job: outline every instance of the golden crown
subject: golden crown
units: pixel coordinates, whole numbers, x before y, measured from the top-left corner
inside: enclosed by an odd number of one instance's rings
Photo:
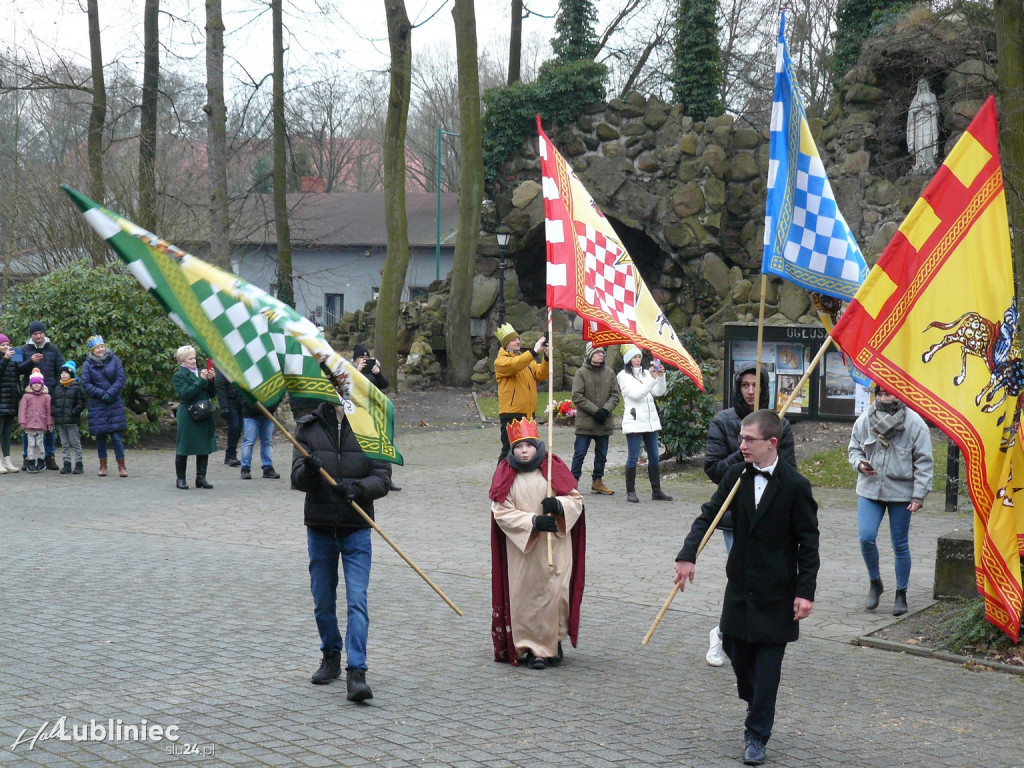
[[[528,418],[511,421],[506,427],[510,446],[521,440],[529,438],[539,439],[539,434],[536,421]]]
[[[495,334],[502,347],[506,346],[510,342],[514,339],[519,337],[519,335],[510,323],[505,323],[498,327]]]

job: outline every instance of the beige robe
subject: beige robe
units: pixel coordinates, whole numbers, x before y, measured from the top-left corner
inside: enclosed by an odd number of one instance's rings
[[[584,510],[583,496],[575,488],[568,496],[558,496],[564,511],[564,518],[557,517],[559,532],[553,535],[552,548],[555,567],[547,565],[547,534],[533,531],[533,516],[541,514],[541,501],[547,494],[547,482],[539,469],[517,474],[507,500],[502,503],[492,502],[492,515],[506,537],[512,636],[518,656],[529,650],[539,657],[555,657],[558,644],[568,634],[569,589],[572,566],[572,551],[569,533]]]

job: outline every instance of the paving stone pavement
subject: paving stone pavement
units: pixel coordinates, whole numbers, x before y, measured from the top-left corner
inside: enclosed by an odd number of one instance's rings
[[[587,581],[579,646],[559,669],[532,671],[493,663],[490,639],[488,486],[499,446],[494,427],[451,431],[402,430],[397,439],[407,461],[394,475],[404,490],[378,503],[378,522],[466,614],[460,619],[381,539],[374,537],[368,679],[375,695],[365,706],[346,702],[343,682],[321,687],[308,684],[320,657],[308,586],[301,496],[282,479],[242,481],[215,456],[211,460],[212,491],[174,489],[171,451],[129,451],[129,478],[96,478],[93,456],[83,477],[47,473],[0,476],[0,764],[71,766],[130,765],[543,767],[740,766],[743,709],[729,667],[710,668],[704,660],[709,629],[717,622],[724,577],[724,546],[716,536],[698,562],[697,579],[675,602],[648,646],[639,643],[671,589],[672,560],[710,485],[666,479],[674,503],[651,503],[645,482],[640,482],[641,505],[625,504],[620,470],[608,474],[614,497],[586,495],[588,520]],[[861,609],[866,580],[857,544],[853,492],[820,492],[823,563],[814,613],[786,655],[775,732],[768,748],[771,766],[1024,766],[1024,678],[857,646],[850,641],[893,620],[890,614]],[[967,519],[942,512],[934,498],[910,529],[914,563],[909,600],[913,610],[929,605],[936,538]],[[31,739],[42,726],[48,735],[62,716],[69,736],[83,735],[89,723],[177,727],[178,741]],[[882,607],[892,604],[892,557],[884,527],[880,540],[887,587]],[[622,467],[624,440],[614,437],[610,466]],[[559,430],[556,452],[571,452],[571,432]],[[291,449],[277,438],[278,469],[284,471]]]

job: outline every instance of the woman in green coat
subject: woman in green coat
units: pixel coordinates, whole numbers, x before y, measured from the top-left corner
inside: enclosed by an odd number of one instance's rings
[[[188,411],[188,406],[200,400],[213,398],[216,393],[214,370],[198,370],[196,364],[196,349],[189,344],[178,348],[175,355],[179,366],[173,377],[173,385],[179,399],[176,416],[177,428],[177,438],[175,464],[177,478],[176,487],[183,490],[190,488],[185,480],[188,456],[196,455],[196,475],[195,484],[197,488],[213,489],[206,479],[209,455],[217,449],[214,421],[212,417],[200,422],[194,421]]]

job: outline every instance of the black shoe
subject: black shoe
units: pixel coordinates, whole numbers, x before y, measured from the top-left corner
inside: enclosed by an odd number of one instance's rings
[[[360,702],[373,698],[372,692],[365,680],[365,670],[356,668],[347,668],[347,698],[349,701]]]
[[[34,460],[30,461],[27,470],[30,473],[37,473],[42,472],[45,468],[44,460]]]
[[[55,460],[54,456],[47,456],[45,459],[45,468],[49,470],[57,471],[59,468]]]
[[[264,468],[263,469],[262,475],[264,479],[280,479],[280,474],[276,472],[272,465]]]
[[[869,591],[865,599],[865,609],[872,610],[876,609],[879,603],[880,595],[883,593],[884,589],[881,579],[870,579]]]
[[[760,765],[764,763],[766,759],[766,748],[763,742],[756,736],[748,732],[745,735],[745,746],[743,758],[744,765]]]
[[[61,474],[70,474],[72,470],[71,465],[69,461],[65,461],[60,471]]]
[[[213,489],[213,486],[209,483],[207,481],[205,476],[197,476],[195,480],[195,484],[196,488],[203,489]]]
[[[241,465],[241,461],[234,457],[225,457],[224,464],[230,467],[237,467]]]
[[[329,651],[325,650],[319,668],[312,674],[311,683],[317,685],[325,685],[340,677],[340,651]]]
[[[240,472],[240,476],[242,480],[248,480],[252,478],[251,473],[251,467],[242,465]]]
[[[73,469],[72,474],[83,474],[84,470],[82,462],[76,462]]]
[[[190,489],[185,478],[179,477],[176,480],[176,488],[178,489],[185,490]]]
[[[531,669],[538,670],[546,669],[547,663],[544,658],[534,655],[532,651],[527,651],[523,664],[525,666]]]
[[[23,463],[20,471],[25,472],[29,470],[30,465],[30,461],[25,457],[23,459]]]
[[[557,649],[557,655],[552,657],[547,657],[545,660],[548,666],[558,666],[562,662],[564,657],[561,642],[558,642]]]
[[[895,598],[893,612],[892,612],[894,616],[900,616],[906,614],[908,611],[908,607],[906,599],[906,590],[897,589],[895,593]]]
[[[390,491],[399,492],[403,489],[402,488],[396,485],[393,481],[389,480],[389,489]]]

